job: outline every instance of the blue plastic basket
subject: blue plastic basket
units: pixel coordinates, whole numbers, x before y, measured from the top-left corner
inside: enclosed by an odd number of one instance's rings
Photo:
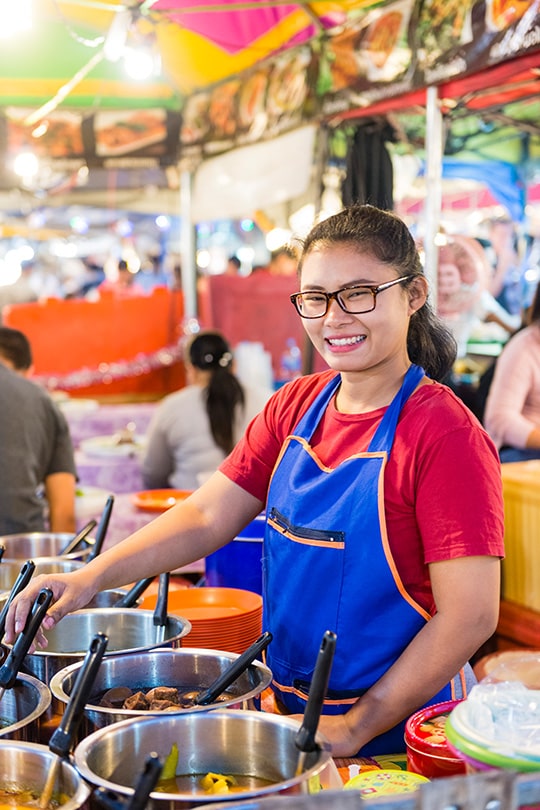
[[[265,526],[265,515],[261,514],[245,527],[240,534],[224,547],[206,557],[205,562],[205,577],[206,585],[213,587],[225,587],[238,588],[262,594],[262,548]]]

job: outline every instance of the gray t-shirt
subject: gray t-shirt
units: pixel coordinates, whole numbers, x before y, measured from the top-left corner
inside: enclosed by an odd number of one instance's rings
[[[205,389],[196,385],[190,385],[162,399],[148,429],[148,444],[142,467],[145,486],[152,488],[171,487],[186,490],[195,490],[210,473],[214,472],[225,458],[225,454],[216,444],[212,436],[205,403]],[[238,409],[234,433],[235,442],[240,439],[252,418],[262,410],[273,391],[262,387],[244,386],[245,404],[243,409]]]
[[[22,377],[0,364],[0,534],[36,531],[44,531],[44,502],[39,491],[48,475],[60,472],[76,473],[72,444],[67,422],[48,394],[36,384]]]

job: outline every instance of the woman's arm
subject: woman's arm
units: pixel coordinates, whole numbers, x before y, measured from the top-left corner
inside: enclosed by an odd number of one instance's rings
[[[529,347],[523,345],[523,340],[527,333],[521,332],[510,340],[498,358],[492,382],[486,403],[484,418],[486,428],[498,447],[505,445],[521,448],[540,445],[528,444],[530,434],[539,426],[523,416],[523,408],[531,391],[534,375],[533,368],[536,361]]]
[[[437,612],[410,643],[396,662],[372,688],[362,696],[346,714],[339,716],[322,716],[319,729],[331,742],[333,756],[353,756],[363,746],[376,736],[392,727],[415,712],[444,686],[495,631],[498,619],[500,596],[500,560],[495,557],[464,557],[443,562],[432,563],[429,567]]]
[[[48,475],[44,480],[45,494],[49,509],[49,524],[51,532],[75,532],[76,528],[75,501],[75,492],[76,480],[74,474],[67,472],[59,472]]]
[[[29,585],[12,603],[6,623],[5,639],[9,644],[23,628],[28,612],[41,588],[52,588],[54,600],[43,623],[44,629],[50,629],[67,613],[84,606],[98,591],[121,586],[138,580],[177,568],[207,555],[231,540],[261,511],[262,503],[217,471],[210,479],[187,499],[181,502],[123,541],[99,555],[80,569],[69,574],[45,575],[34,578]],[[47,645],[42,633],[35,637],[38,644]]]

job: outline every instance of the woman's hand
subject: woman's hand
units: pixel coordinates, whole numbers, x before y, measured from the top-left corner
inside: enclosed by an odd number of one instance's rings
[[[9,644],[14,642],[18,634],[24,629],[28,615],[39,592],[44,588],[49,588],[53,594],[53,600],[29,650],[30,654],[38,648],[46,648],[48,643],[43,631],[52,629],[66,614],[84,606],[92,599],[96,592],[89,577],[84,575],[82,569],[68,574],[42,575],[35,577],[23,591],[12,600],[6,619],[6,625],[4,638],[5,642]]]

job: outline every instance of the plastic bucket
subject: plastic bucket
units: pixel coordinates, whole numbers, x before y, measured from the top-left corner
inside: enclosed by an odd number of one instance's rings
[[[405,728],[405,740],[407,752],[407,770],[421,775],[431,779],[441,777],[446,777],[466,773],[465,763],[453,752],[449,746],[445,731],[446,719],[450,713],[460,701],[452,700],[435,704],[416,712],[407,720]]]
[[[240,534],[224,547],[206,557],[205,564],[205,578],[207,586],[236,588],[248,590],[262,595],[262,547],[266,522],[265,515],[260,514],[244,528]]]

